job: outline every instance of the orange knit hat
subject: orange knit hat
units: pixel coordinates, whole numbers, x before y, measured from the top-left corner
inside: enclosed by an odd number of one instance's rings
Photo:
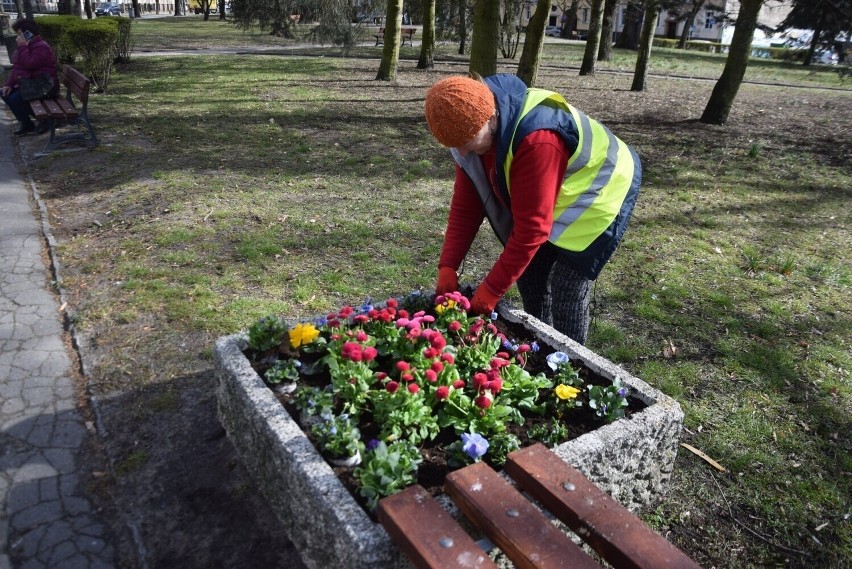
[[[461,76],[447,78],[437,82],[428,91],[425,104],[425,113],[428,125],[437,141],[447,147],[461,147],[473,139],[496,110],[495,100],[491,91],[484,82]]]

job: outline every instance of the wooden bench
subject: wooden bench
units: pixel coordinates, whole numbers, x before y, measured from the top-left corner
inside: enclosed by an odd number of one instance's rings
[[[520,489],[569,527],[606,562],[619,569],[701,569],[694,561],[647,526],[643,522],[543,445],[537,444],[509,454],[504,471],[514,480],[518,489],[483,462],[449,473],[445,483],[445,490],[467,519],[471,522],[519,568],[559,568],[600,569],[601,565],[578,546],[523,494]],[[379,501],[378,519],[403,552],[417,568],[442,569],[454,567],[495,568],[494,563],[469,535],[422,487],[416,485]]]
[[[401,28],[402,46],[404,46],[407,40],[411,47],[413,47],[413,38],[417,30],[416,28],[405,28]],[[375,35],[376,40],[375,47],[383,44],[385,28],[379,28],[377,33]]]
[[[47,98],[31,101],[30,106],[35,119],[40,122],[47,121],[50,133],[50,137],[44,148],[35,156],[42,156],[48,154],[63,144],[74,141],[85,141],[90,148],[98,145],[98,141],[88,115],[88,98],[90,87],[90,81],[81,73],[70,65],[64,64],[61,69],[60,84],[65,86],[66,92],[64,98],[61,93],[52,98]],[[73,126],[73,131],[57,135],[55,130]],[[79,105],[75,105],[75,99]]]

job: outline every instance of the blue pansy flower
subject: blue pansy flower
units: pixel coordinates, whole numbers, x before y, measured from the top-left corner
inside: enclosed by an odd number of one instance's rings
[[[556,371],[560,365],[564,365],[569,363],[570,359],[568,355],[563,352],[556,351],[550,354],[546,358],[548,365],[552,370]]]
[[[462,450],[469,456],[476,461],[486,453],[490,443],[482,436],[476,433],[463,433],[461,437],[463,445]]]

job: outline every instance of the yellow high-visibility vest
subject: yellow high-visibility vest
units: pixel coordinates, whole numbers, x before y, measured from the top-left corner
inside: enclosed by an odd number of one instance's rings
[[[556,200],[553,213],[553,224],[549,238],[550,242],[564,249],[577,252],[585,250],[598,236],[608,228],[618,214],[633,180],[635,171],[634,156],[625,143],[612,134],[606,127],[568,104],[560,94],[541,89],[529,88],[518,118],[503,166],[507,189],[511,197],[510,172],[516,135],[526,136],[522,127],[524,118],[539,105],[554,107],[570,113],[577,127],[578,145],[569,160],[561,188]]]

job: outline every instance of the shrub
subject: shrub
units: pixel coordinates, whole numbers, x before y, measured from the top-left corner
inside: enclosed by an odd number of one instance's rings
[[[93,20],[82,19],[74,16],[58,15],[39,17],[39,23],[42,37],[52,46],[56,55],[58,64],[73,64],[92,80],[96,90],[106,91],[112,69],[113,61],[119,52],[120,28],[127,29],[126,47],[125,51],[129,50],[129,18],[100,18]]]
[[[76,26],[81,20],[77,16],[59,15],[56,16],[43,16],[38,19],[41,35],[50,45],[53,49],[57,59],[58,64],[73,64],[78,51],[68,35],[68,30]]]
[[[769,51],[771,59],[777,59],[789,62],[798,63],[803,62],[807,51],[806,49],[776,48],[770,48]]]
[[[686,49],[690,50],[701,51],[711,53],[721,53],[722,47],[720,43],[716,43],[712,42],[696,40],[686,41]]]
[[[654,38],[652,44],[654,47],[667,48],[672,49],[676,48],[678,41],[677,39],[661,38]]]
[[[129,61],[134,45],[133,38],[131,32],[131,25],[132,21],[130,18],[121,17],[113,19],[118,23],[118,36],[116,48],[116,62],[125,63]]]
[[[119,27],[114,18],[100,18],[96,20],[79,20],[86,25],[75,26],[68,31],[72,42],[76,45],[81,59],[80,70],[90,78],[96,90],[106,92],[116,54],[119,35]]]

